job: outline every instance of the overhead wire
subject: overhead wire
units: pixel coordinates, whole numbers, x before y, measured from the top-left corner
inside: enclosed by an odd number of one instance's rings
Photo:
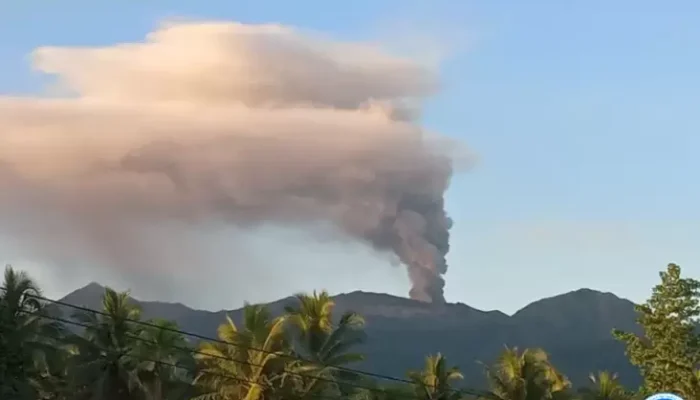
[[[157,360],[132,353],[127,353],[119,356],[125,358],[131,358],[140,361],[151,362],[158,365],[180,369],[191,373],[194,378],[199,374],[219,377],[233,380],[239,383],[243,383],[260,386],[266,389],[274,390],[275,388],[263,382],[255,381],[231,374],[224,374],[215,372],[208,370],[202,371],[202,370],[178,363],[170,362],[162,360]],[[65,323],[90,329],[89,325],[50,316],[34,314],[38,317],[53,320],[57,322]],[[337,398],[316,393],[307,395],[308,396],[314,398],[328,400],[336,400]],[[226,360],[235,363],[241,363],[246,365],[255,366],[255,364],[247,363],[242,360],[237,360],[230,358],[220,357]],[[180,348],[171,346],[170,348],[181,349],[191,354],[197,353],[211,355],[206,353],[200,353],[193,349]],[[106,352],[110,350],[96,346],[96,347]],[[148,341],[144,339],[144,342],[154,344],[157,342]],[[130,336],[131,339],[143,339],[134,336]],[[108,357],[105,355],[97,355],[97,357]],[[310,378],[316,377],[306,376]]]
[[[362,376],[370,377],[386,381],[416,386],[419,384],[410,380],[346,367],[330,365],[308,360],[299,356],[287,354],[281,354],[268,350],[245,345],[240,343],[234,343],[186,331],[156,324],[146,321],[124,318],[124,322],[178,334],[184,336],[196,338],[200,340],[250,351],[260,352],[264,354],[274,354],[279,357],[302,362],[313,363],[319,366]],[[25,296],[56,305],[94,314],[109,318],[114,318],[106,312],[72,304],[62,301],[31,294],[24,294]],[[301,377],[341,384],[378,393],[384,393],[381,389],[357,384],[356,382],[345,382],[327,378],[302,374],[294,371],[283,371],[290,374]],[[188,352],[192,355],[199,354],[232,362],[255,367],[262,367],[243,360],[239,360],[228,357],[224,357],[193,349],[176,346],[170,347],[183,352]],[[465,388],[458,389],[450,388],[451,392],[482,398],[494,398],[491,393],[475,389]],[[36,316],[75,326],[87,328],[90,326],[71,320],[37,313]],[[149,342],[145,339],[134,335],[130,335],[131,339]],[[436,387],[426,384],[420,385],[430,388]],[[6,288],[0,286],[0,290],[4,291]]]
[[[163,360],[156,360],[131,354],[125,354],[121,357],[135,358],[141,361],[147,361],[184,370],[195,375],[198,373],[232,379],[241,383],[256,384],[269,389],[275,389],[274,387],[258,382],[243,378],[230,374],[223,374],[206,370],[202,370],[175,363],[171,363]],[[387,392],[381,388],[362,385],[355,382],[341,381],[337,379],[331,379],[315,375],[307,375],[285,369],[283,372],[303,378],[307,378],[325,382],[344,385],[356,389],[361,389],[384,396]],[[252,363],[242,360],[221,356],[184,347],[171,345],[167,347],[173,349],[187,353],[191,355],[198,354],[234,363],[257,367],[264,367],[261,365]],[[38,317],[84,328],[92,328],[89,325],[61,318],[34,313],[25,312]],[[467,391],[450,388],[448,391],[462,395],[473,396],[482,399],[490,398],[490,394],[486,393],[471,393]],[[157,344],[157,342],[148,340],[134,335],[126,335],[124,336],[144,343]],[[305,396],[309,397],[328,400],[334,400],[337,398],[316,393]],[[417,400],[423,400],[424,398],[417,395],[408,393],[403,396]],[[412,385],[417,383],[409,381]],[[431,387],[429,384],[423,386]],[[229,342],[229,345],[235,345]],[[109,349],[100,349],[106,351]]]
[[[171,345],[166,347],[175,350],[192,355],[200,355],[247,366],[263,368],[265,366],[247,361],[210,353],[191,348],[182,347],[182,346]],[[303,374],[292,370],[284,369],[282,372],[295,376],[317,380],[323,382],[347,385],[357,389],[364,389],[370,391],[374,391],[381,393],[379,389],[355,383],[356,382],[340,381],[337,379],[332,379],[321,376]],[[27,314],[35,315],[40,318],[47,319],[62,323],[80,327],[90,329],[90,325],[62,318],[27,312]],[[125,333],[126,338],[153,345],[157,345],[159,343],[136,335]],[[156,362],[156,360],[144,360],[146,361]],[[235,347],[235,344],[230,343],[228,344]],[[249,383],[257,383],[252,381],[246,381]],[[195,372],[193,369],[189,372]]]

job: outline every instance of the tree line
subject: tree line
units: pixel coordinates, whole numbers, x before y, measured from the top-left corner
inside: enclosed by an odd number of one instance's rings
[[[638,388],[624,388],[614,372],[603,371],[591,373],[588,387],[573,388],[569,380],[551,363],[544,349],[505,347],[493,365],[483,365],[488,389],[481,391],[462,389],[458,382],[464,378],[458,367],[450,365],[442,354],[428,355],[422,369],[407,372],[405,378],[388,380],[352,369],[352,365],[365,359],[356,347],[366,340],[363,316],[352,312],[334,316],[334,302],[327,292],[296,295],[296,305],[287,307],[282,316],[274,316],[264,305],[246,305],[240,325],[227,317],[218,328],[217,338],[191,343],[174,322],[160,319],[143,320],[138,306],[131,302],[127,292],[119,293],[107,287],[102,298],[102,309],[96,311],[78,308],[67,317],[42,296],[41,288],[25,273],[6,266],[0,300],[0,399],[15,400],[286,400],[290,399],[417,400],[637,400],[657,392],[672,392],[686,399],[700,399],[700,335],[697,330],[700,313],[700,281],[682,277],[680,266],[669,264],[649,299],[636,307],[643,336],[615,330],[611,334],[626,345],[626,353],[631,363],[639,368],[644,383]]]

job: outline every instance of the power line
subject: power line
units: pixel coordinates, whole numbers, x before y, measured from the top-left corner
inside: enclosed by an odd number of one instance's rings
[[[220,377],[233,380],[237,382],[260,386],[266,389],[274,390],[275,388],[266,384],[248,379],[244,379],[234,375],[228,374],[223,374],[210,371],[201,371],[181,364],[168,362],[161,360],[155,360],[150,358],[137,356],[133,354],[124,354],[119,357],[136,359],[138,361],[143,361],[152,362],[157,365],[166,366],[186,371],[190,373],[194,376],[201,374]],[[325,396],[317,394],[316,393],[308,396],[328,400],[335,400],[335,397]],[[87,328],[90,326],[72,321],[66,321],[64,322]],[[55,318],[42,315],[36,315],[41,318],[46,318],[58,321],[62,321],[62,319]],[[105,358],[108,356],[98,354],[96,358]],[[96,346],[99,350],[107,351],[110,349],[103,348]],[[47,338],[52,338],[48,336],[43,336]],[[194,384],[189,384],[194,387]],[[182,383],[187,384],[187,382],[183,382]],[[53,347],[57,349],[59,347]]]
[[[263,368],[263,365],[252,363],[244,360],[240,360],[229,357],[217,355],[194,349],[172,345],[167,347],[176,350],[193,355],[202,355],[230,362],[254,367]],[[303,378],[315,379],[323,382],[347,385],[359,389],[381,392],[376,388],[357,384],[353,382],[341,381],[320,376],[315,376],[303,374],[295,371],[284,369],[283,372]],[[63,323],[81,327],[87,329],[91,329],[90,325],[77,322],[61,318],[44,315],[36,313],[27,313],[38,317],[52,320]],[[156,345],[159,343],[131,334],[126,333],[124,337],[145,343]]]
[[[185,365],[143,357],[139,357],[132,354],[124,354],[120,357],[125,357],[134,358],[140,361],[146,361],[154,363],[184,370],[191,373],[195,376],[199,374],[215,376],[231,379],[242,383],[255,384],[274,391],[274,387],[261,383],[229,374],[223,374],[206,370],[203,371],[189,367]],[[386,391],[379,388],[360,385],[354,382],[340,381],[319,376],[313,376],[301,374],[293,371],[285,370],[282,371],[303,378],[308,378],[330,383],[346,385],[355,389],[362,389],[379,394],[386,394]],[[178,346],[169,346],[169,348],[184,352],[191,354],[200,354],[227,361],[251,366],[262,367],[261,365],[212,354]],[[88,329],[90,325],[55,317],[50,316],[35,312],[24,312],[27,314],[36,316],[39,318],[47,319]],[[463,395],[475,396],[481,398],[488,398],[490,394],[483,394],[471,393],[454,389],[450,389],[451,392]],[[138,340],[144,343],[157,344],[155,341],[150,341],[140,337],[132,335],[124,335],[127,337]],[[318,394],[306,395],[319,399],[334,400],[337,398]],[[418,395],[405,393],[406,396],[417,400],[424,399]],[[96,346],[100,350],[108,351],[109,349],[103,348]],[[43,335],[47,338],[53,338],[49,336]],[[99,354],[98,357],[106,357]],[[415,382],[410,382],[415,385]]]
[[[230,374],[223,374],[205,370],[194,369],[188,366],[176,363],[171,363],[166,361],[137,356],[132,353],[120,354],[120,357],[132,358],[141,361],[146,361],[179,369],[189,372],[194,376],[201,374],[221,377],[234,380],[238,382],[258,385],[264,388],[274,390],[275,388],[266,384],[243,378]],[[334,380],[317,376],[313,376],[296,373],[292,371],[284,370],[284,372],[301,377],[314,379],[327,382],[346,385],[358,389],[363,389],[379,393],[384,393],[381,389],[368,387],[353,383]],[[201,354],[235,363],[252,366],[261,367],[263,366],[251,363],[241,360],[237,360],[232,358],[219,356],[199,351],[178,346],[169,346],[169,348],[185,352],[191,354]],[[32,315],[42,319],[47,319],[63,323],[88,329],[90,325],[61,318],[49,316],[41,313],[24,311],[25,314]],[[125,334],[126,337],[151,344],[157,344],[157,342],[147,340],[138,336]],[[335,400],[335,397],[325,396],[317,394],[311,395],[312,396],[320,399]],[[94,347],[104,351],[109,351],[109,349],[97,346]],[[53,339],[51,336],[38,334],[49,339]],[[98,354],[97,358],[106,358],[106,356]]]
[[[278,354],[272,351],[267,350],[244,345],[239,343],[233,343],[214,338],[201,335],[194,333],[159,325],[146,321],[124,318],[125,322],[196,338],[200,340],[211,342],[234,347],[246,350],[260,352],[264,354],[274,354],[278,357],[315,364],[321,367],[333,369],[357,375],[365,376],[393,382],[416,386],[419,384],[410,380],[339,366],[335,366],[308,360],[304,358],[287,354]],[[51,299],[41,296],[24,293],[25,296],[53,304],[103,316],[112,319],[113,317],[105,312],[56,300]],[[450,391],[471,396],[484,397],[493,397],[490,393],[466,388],[467,389],[450,389]],[[87,328],[88,326],[74,321],[38,314],[36,316],[55,320],[59,322],[80,326]],[[331,382],[340,383],[361,389],[378,391],[378,389],[364,386],[359,386],[355,383],[339,382],[330,379],[326,379]],[[303,377],[317,379],[318,377],[299,374],[292,371],[284,371],[292,374]],[[185,349],[192,354],[200,353],[208,356],[212,356],[211,354],[202,352],[192,349]],[[247,362],[224,357],[218,357],[230,361],[244,364]],[[434,386],[423,384],[424,387],[435,388]],[[6,291],[6,288],[0,286],[0,290]],[[261,367],[259,365],[247,364],[251,366]]]

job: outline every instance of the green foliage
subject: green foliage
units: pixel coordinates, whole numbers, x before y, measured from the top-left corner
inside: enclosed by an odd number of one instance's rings
[[[340,368],[365,359],[362,354],[348,351],[353,347],[362,343],[365,338],[363,330],[365,321],[363,317],[353,312],[344,313],[336,324],[334,320],[333,309],[335,304],[326,291],[319,293],[315,292],[311,295],[297,294],[298,307],[286,307],[288,326],[292,345],[291,352],[295,359],[288,365],[289,381],[296,387],[295,392],[303,397],[317,396],[322,393],[338,395],[348,395],[352,390],[359,377]]]
[[[640,337],[632,333],[617,331],[612,332],[615,337],[626,344],[626,353],[633,364],[639,367],[644,380],[643,393],[674,392],[688,399],[700,399],[700,383],[697,372],[700,365],[700,339],[697,322],[700,315],[700,281],[681,277],[681,268],[674,264],[669,264],[667,270],[660,273],[661,283],[654,288],[651,298],[644,304],[635,307],[639,314],[638,323],[644,328],[644,336]]]
[[[472,400],[457,385],[464,378],[457,367],[449,366],[444,356],[438,354],[427,357],[423,370],[409,372],[407,382],[387,385],[347,368],[365,357],[354,349],[366,340],[363,317],[351,311],[337,317],[333,312],[335,304],[327,292],[296,295],[296,305],[286,308],[283,315],[274,318],[266,307],[246,305],[240,326],[228,317],[218,328],[218,341],[202,341],[193,349],[172,321],[152,320],[141,323],[141,310],[129,300],[129,295],[106,288],[100,313],[86,311],[76,312],[71,318],[85,328],[75,332],[56,322],[57,310],[49,309],[40,299],[41,291],[27,275],[6,267],[3,287],[8,288],[0,294],[0,399],[27,400],[307,400],[323,398],[344,398],[358,400]],[[697,330],[697,320],[700,313],[700,282],[682,277],[680,268],[672,263],[661,275],[661,284],[655,287],[651,298],[637,309],[644,336],[615,331],[614,336],[626,343],[629,359],[643,371],[644,387],[635,395],[620,385],[615,374],[603,371],[590,376],[590,384],[573,395],[567,378],[553,366],[544,350],[505,348],[494,364],[484,368],[489,391],[480,400],[635,400],[647,392],[671,391],[690,399],[700,398],[700,336]]]
[[[633,394],[629,392],[618,382],[616,374],[605,371],[600,371],[597,375],[591,374],[589,375],[590,386],[580,390],[581,400],[633,400]]]
[[[426,357],[424,369],[420,371],[409,371],[408,376],[413,385],[414,398],[421,400],[457,400],[462,398],[461,393],[453,388],[451,384],[455,381],[462,380],[463,376],[457,367],[448,367],[446,359],[441,353]]]
[[[205,392],[195,399],[200,400],[238,399],[247,400],[258,400],[275,397],[281,394],[284,383],[284,356],[289,354],[284,331],[285,318],[272,318],[266,307],[258,305],[244,307],[244,320],[242,330],[229,318],[218,328],[218,339],[224,343],[203,342],[196,357],[199,363],[199,370],[194,383]]]
[[[46,314],[45,304],[38,299],[41,295],[41,291],[32,279],[25,272],[16,272],[12,267],[7,266],[4,273],[3,290],[0,294],[0,399],[33,399],[41,397],[46,388],[45,382],[51,379],[54,371],[50,362],[55,359],[55,338],[60,334],[61,328],[58,324],[43,318]]]
[[[135,356],[139,348],[135,339],[140,333],[140,326],[129,321],[140,320],[140,309],[129,302],[128,293],[118,293],[111,289],[107,288],[103,297],[103,315],[85,311],[79,311],[73,314],[73,319],[86,327],[82,336],[74,335],[67,340],[76,347],[77,351],[74,357],[76,377],[79,381],[78,386],[85,387],[83,391],[101,399],[111,400],[136,398],[140,385],[137,372],[138,360]]]
[[[140,385],[146,400],[157,400],[187,398],[187,393],[191,393],[192,370],[194,364],[188,344],[185,338],[179,333],[177,324],[171,321],[158,319],[149,321],[140,332],[137,343],[135,343],[135,357],[138,363],[136,368]]]
[[[141,313],[140,309],[130,302],[127,292],[119,293],[107,287],[103,297],[101,314],[85,311],[75,312],[72,318],[85,328],[81,335],[70,334],[63,340],[70,345],[69,359],[70,369],[68,373],[74,398],[82,399],[121,400],[158,400],[182,398],[189,385],[185,384],[188,379],[187,375],[172,366],[177,364],[180,360],[190,356],[179,349],[186,349],[186,343],[181,334],[172,332],[178,327],[173,323],[166,321],[146,321],[150,325],[139,324]]]
[[[492,398],[500,400],[530,400],[563,399],[570,398],[568,391],[570,384],[567,378],[558,372],[550,362],[546,353],[541,349],[526,349],[521,352],[516,348],[506,348],[497,359],[495,365],[486,367],[486,376],[491,388],[490,393]]]
[[[218,329],[218,339],[224,343],[201,343],[197,357],[199,372],[194,382],[203,392],[197,399],[224,399],[231,398],[253,400],[277,398],[294,399],[315,398],[326,396],[350,395],[352,383],[359,378],[347,373],[338,367],[363,359],[362,354],[349,352],[350,348],[363,340],[361,329],[365,321],[358,314],[345,313],[336,324],[332,313],[334,304],[326,292],[310,295],[297,295],[298,307],[288,307],[286,314],[274,319],[264,306],[246,306],[241,329],[229,318]]]

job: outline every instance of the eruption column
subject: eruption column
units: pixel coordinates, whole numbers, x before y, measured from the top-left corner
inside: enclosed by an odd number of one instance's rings
[[[412,282],[411,297],[425,301],[444,302],[442,275],[446,272],[450,222],[444,210],[443,196],[452,173],[451,144],[423,132],[416,119],[422,100],[436,91],[436,80],[432,71],[414,62],[380,53],[374,46],[322,41],[280,26],[198,22],[164,24],[142,42],[95,48],[42,47],[34,52],[35,67],[56,76],[73,95],[64,97],[0,97],[0,216],[3,233],[13,236],[32,252],[56,259],[75,249],[72,258],[80,259],[88,247],[94,263],[120,269],[125,276],[138,270],[179,268],[176,257],[165,257],[167,238],[144,235],[150,225],[178,226],[187,229],[223,224],[244,229],[264,224],[294,226],[305,229],[319,223],[329,223],[352,238],[365,241],[378,250],[393,251],[406,266]],[[37,224],[37,215],[60,220],[60,225]],[[82,252],[74,244],[83,242]]]

